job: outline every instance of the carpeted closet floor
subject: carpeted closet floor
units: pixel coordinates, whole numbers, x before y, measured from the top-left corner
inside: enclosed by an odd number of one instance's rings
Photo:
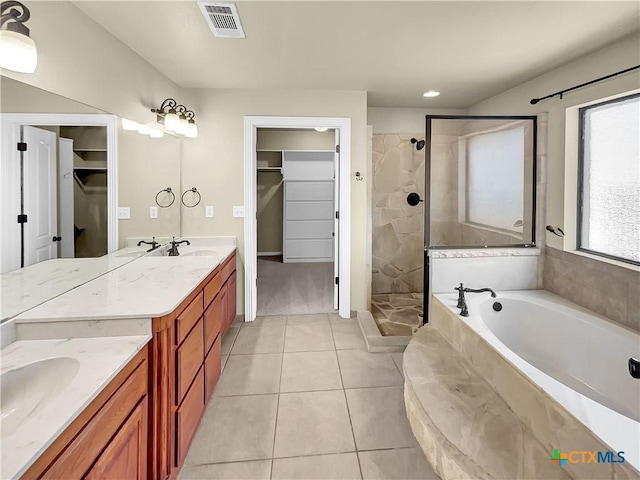
[[[257,312],[258,316],[273,315],[325,313],[333,311],[333,263],[283,263],[281,257],[258,257],[257,293],[258,297]]]

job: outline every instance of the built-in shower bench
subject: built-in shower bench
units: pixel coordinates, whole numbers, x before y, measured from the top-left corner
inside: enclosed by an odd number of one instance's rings
[[[421,328],[413,337],[404,354],[403,367],[405,379],[405,401],[407,413],[413,432],[430,463],[442,479],[516,479],[525,478],[566,479],[571,478],[566,471],[549,460],[549,454],[496,392],[446,340],[434,326],[428,325]]]

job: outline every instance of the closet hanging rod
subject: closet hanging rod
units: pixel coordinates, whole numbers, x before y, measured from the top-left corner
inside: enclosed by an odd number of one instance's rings
[[[540,98],[534,98],[530,100],[530,104],[534,105],[543,100],[545,100],[559,95],[561,100],[563,98],[563,94],[598,82],[620,75],[624,74],[629,72],[640,68],[640,64],[626,69],[616,72],[612,74],[601,77],[564,90],[559,91]]]

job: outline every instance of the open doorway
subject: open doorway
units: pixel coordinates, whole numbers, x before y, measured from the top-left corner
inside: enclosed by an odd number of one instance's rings
[[[53,258],[74,258],[102,256],[113,249],[117,235],[115,228],[115,122],[113,116],[95,115],[33,114],[4,114],[2,120],[3,160],[3,206],[0,217],[3,232],[1,272],[3,273]]]
[[[326,179],[315,177],[305,178],[310,162],[323,160],[303,157],[315,153],[307,148],[292,147],[288,150],[278,147],[281,152],[279,165],[276,156],[260,155],[261,168],[283,169],[285,173],[280,180],[271,179],[272,189],[277,187],[279,180],[286,183],[289,173],[298,171],[297,182],[312,181],[319,185],[296,185],[288,197],[282,185],[282,216],[278,223],[282,226],[282,250],[261,249],[260,253],[282,255],[281,265],[295,270],[296,263],[324,263],[333,266],[333,274],[328,285],[334,294],[315,292],[318,308],[327,309],[328,299],[334,303],[330,311],[337,310],[342,318],[350,317],[350,189],[351,173],[350,118],[302,117],[245,117],[245,246],[245,321],[252,321],[256,318],[258,307],[258,130],[269,130],[276,131],[302,130],[309,134],[316,134],[333,131],[333,142],[331,151],[316,151],[333,157],[333,162],[329,162],[333,171],[333,178]],[[291,236],[287,232],[287,199],[309,207],[311,203],[324,203],[318,209],[334,210],[319,218],[296,218],[291,221],[322,222],[313,224],[315,230],[307,224],[299,231],[303,224],[295,225]],[[304,313],[311,313],[311,296],[287,302],[289,307],[297,306],[304,309]],[[315,254],[305,253],[306,249],[314,240],[317,245],[333,245],[331,250],[314,249]],[[295,285],[288,288],[286,295],[293,296],[299,285],[294,274],[292,281]],[[307,292],[318,288],[309,277]],[[310,195],[313,190],[315,197],[301,199],[300,195]],[[331,205],[327,193],[333,190],[333,202]],[[333,222],[333,230],[327,229],[327,221]],[[292,205],[294,216],[300,205]],[[287,152],[292,154],[290,167]],[[271,282],[279,281],[275,275]],[[325,237],[331,232],[331,240]],[[322,274],[318,277],[323,279],[327,276]],[[321,185],[323,180],[330,185]]]
[[[257,315],[284,315],[334,312],[338,306],[335,284],[337,255],[335,251],[336,221],[336,182],[337,158],[335,152],[335,130],[329,129],[258,129],[257,149]]]

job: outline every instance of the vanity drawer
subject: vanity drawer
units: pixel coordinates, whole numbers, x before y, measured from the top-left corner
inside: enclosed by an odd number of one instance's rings
[[[201,319],[196,325],[182,344],[176,351],[176,402],[179,406],[181,400],[185,395],[204,359],[204,349],[203,320]]]
[[[221,290],[206,310],[204,316],[205,348],[205,354],[209,351],[216,338],[220,333],[226,321],[226,315],[227,297],[226,290]]]
[[[214,277],[204,288],[204,302],[205,308],[208,306],[218,293],[222,287],[223,283],[222,273],[218,272]]]
[[[198,373],[182,404],[176,412],[177,443],[176,448],[176,466],[180,466],[183,462],[187,454],[189,447],[194,436],[205,408],[204,397],[204,388],[205,384],[204,377],[204,368],[201,368]]]
[[[179,315],[176,320],[176,343],[179,345],[186,337],[192,328],[200,318],[203,312],[204,308],[203,300],[204,298],[203,292],[200,292],[186,308]]]
[[[221,373],[221,336],[219,336],[210,351],[205,361],[205,379],[206,383],[205,388],[205,404],[213,393]]]
[[[228,260],[223,264],[222,271],[222,283],[226,282],[227,280],[236,269],[236,256],[234,252]]]

